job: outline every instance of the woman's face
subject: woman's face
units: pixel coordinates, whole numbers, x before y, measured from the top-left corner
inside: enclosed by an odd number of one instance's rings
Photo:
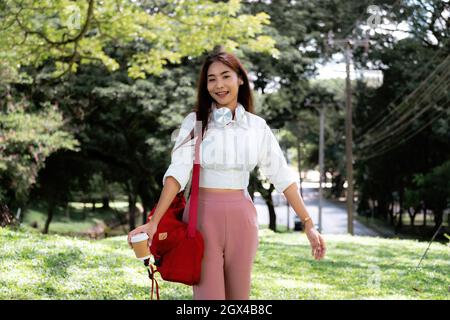
[[[238,95],[239,85],[243,83],[242,79],[240,79],[235,71],[226,65],[221,62],[216,61],[211,64],[208,69],[207,74],[207,87],[208,91],[211,96],[216,102],[219,108],[220,107],[226,106],[234,108],[237,106],[237,101]]]

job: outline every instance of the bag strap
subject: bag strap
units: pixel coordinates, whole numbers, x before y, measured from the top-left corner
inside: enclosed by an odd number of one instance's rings
[[[159,286],[157,281],[155,277],[155,273],[158,272],[154,265],[150,263],[150,259],[146,259],[145,261],[144,259],[144,263],[147,268],[148,274],[148,276],[152,283],[151,291],[150,300],[153,300],[153,295],[155,291],[156,293],[157,300],[160,300],[159,290]]]
[[[194,140],[197,135],[197,139],[195,143],[195,152],[192,177],[190,199],[189,217],[188,228],[188,238],[194,238],[196,233],[197,218],[198,202],[199,184],[200,164],[199,156],[200,152],[200,144],[203,138],[202,126],[201,122],[199,123],[196,122],[194,130],[193,128]],[[155,291],[156,293],[157,300],[160,300],[159,291],[159,286],[157,281],[154,276],[156,272],[160,272],[150,263],[150,259],[146,259],[144,263],[147,268],[149,278],[152,282],[151,293],[150,299],[153,300],[153,295]],[[199,135],[198,133],[202,133]]]
[[[197,138],[195,144],[195,152],[192,178],[190,200],[189,214],[188,231],[188,238],[194,238],[196,233],[197,220],[198,202],[199,186],[200,164],[200,145],[203,138],[202,133],[201,122],[196,121],[194,133],[194,139]]]

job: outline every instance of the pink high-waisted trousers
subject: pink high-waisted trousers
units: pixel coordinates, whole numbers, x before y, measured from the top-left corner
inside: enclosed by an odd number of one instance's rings
[[[251,285],[251,275],[252,267],[258,246],[258,226],[257,211],[247,190],[240,190],[221,192],[210,191],[199,188],[199,195],[197,228],[203,235],[205,248],[202,263],[201,279],[199,284],[193,286],[193,300],[249,300]],[[183,214],[183,222],[188,223],[189,199]]]

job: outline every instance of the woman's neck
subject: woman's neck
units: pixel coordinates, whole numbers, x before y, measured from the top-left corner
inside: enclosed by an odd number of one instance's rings
[[[216,102],[215,104],[217,109],[219,109],[223,107],[227,107],[228,108],[232,111],[233,117],[234,118],[236,107],[237,109],[238,103],[239,102],[235,101],[231,103],[226,105],[221,105]]]

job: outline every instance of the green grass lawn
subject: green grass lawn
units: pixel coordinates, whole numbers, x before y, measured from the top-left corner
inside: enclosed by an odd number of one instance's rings
[[[111,209],[105,210],[101,208],[102,204],[96,204],[96,210],[92,212],[92,205],[80,203],[72,202],[69,206],[69,214],[66,214],[61,207],[57,207],[53,218],[49,228],[49,234],[57,234],[71,236],[80,236],[86,233],[91,228],[100,222],[107,223],[105,222],[117,219],[113,210],[118,210],[119,214],[125,214],[128,207],[128,202],[110,202]],[[37,228],[40,232],[43,230],[47,217],[47,212],[45,206],[39,205],[35,205],[27,210],[26,214],[24,215],[23,224],[30,226],[33,224],[37,224]],[[137,214],[136,221],[138,224],[142,219],[142,215]],[[123,234],[123,230],[118,228],[117,232],[111,232],[112,234],[117,233]]]
[[[317,261],[312,259],[308,242],[304,234],[294,233],[274,233],[264,228],[260,233],[260,243],[253,271],[251,299],[450,299],[450,246],[434,242],[419,269],[415,269],[428,243],[409,240],[387,239],[339,235],[326,235],[328,253],[325,260]],[[95,241],[56,235],[43,235],[28,227],[21,227],[18,231],[0,227],[0,299],[149,299],[150,282],[142,262],[134,258],[133,252],[126,243],[126,235]],[[161,299],[191,299],[192,294],[190,286],[160,281]]]

